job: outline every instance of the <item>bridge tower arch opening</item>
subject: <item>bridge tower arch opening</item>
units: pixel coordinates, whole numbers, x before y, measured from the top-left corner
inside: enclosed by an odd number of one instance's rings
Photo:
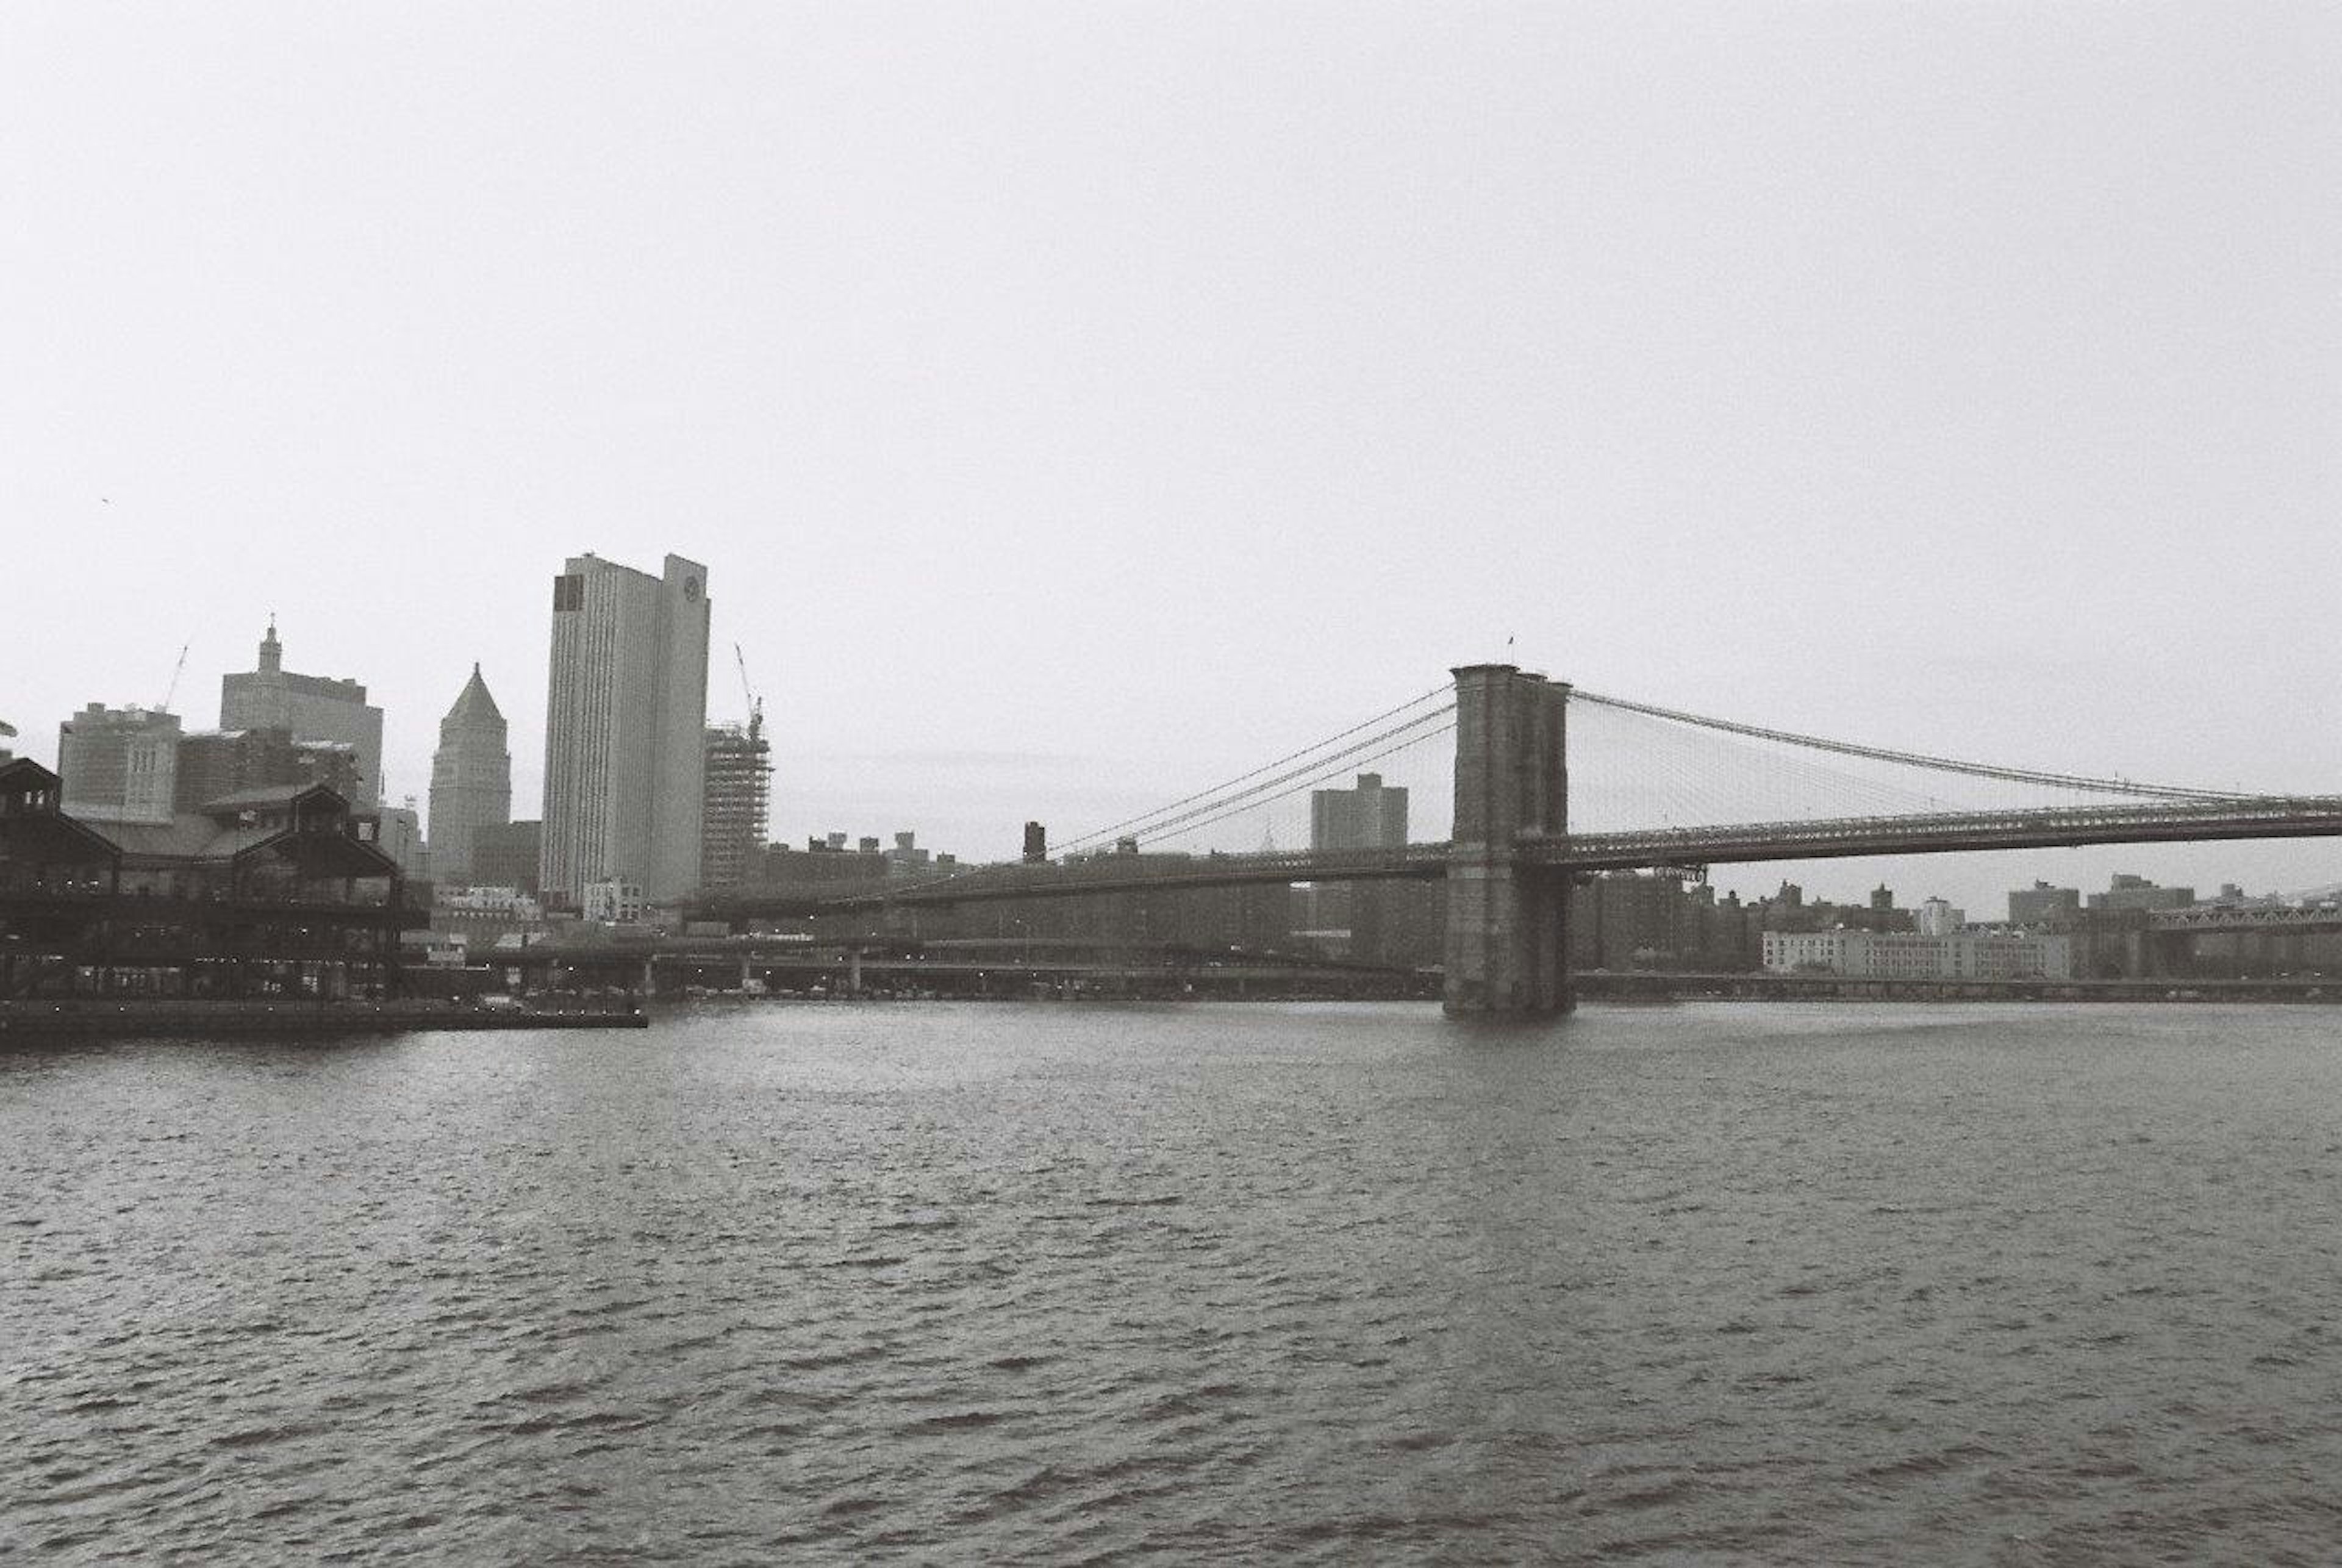
[[[1568,685],[1498,663],[1454,669],[1456,704],[1454,824],[1447,873],[1445,1010],[1451,1016],[1526,1017],[1566,1012],[1572,1004],[1567,969],[1568,875],[1540,854],[1546,842],[1566,834],[1567,817],[1566,739]]]

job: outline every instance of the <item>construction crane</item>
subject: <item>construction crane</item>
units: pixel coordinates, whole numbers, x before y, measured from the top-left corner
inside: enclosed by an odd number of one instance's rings
[[[749,714],[748,734],[752,740],[760,735],[762,720],[762,698],[755,692],[749,676],[741,645],[736,641],[735,646],[736,659]]]
[[[713,890],[738,887],[756,876],[765,854],[769,820],[772,768],[762,735],[762,703],[749,677],[744,653],[736,642],[734,653],[749,713],[745,729],[726,726],[706,732],[701,843],[701,885]]]
[[[183,644],[164,698],[156,705],[155,712],[167,713],[183,674],[191,644]]]

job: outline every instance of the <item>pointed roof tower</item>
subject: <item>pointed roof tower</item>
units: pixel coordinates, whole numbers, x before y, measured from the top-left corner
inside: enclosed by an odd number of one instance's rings
[[[467,882],[476,869],[477,839],[481,830],[510,824],[510,765],[506,724],[475,663],[465,684],[440,725],[440,744],[434,754],[429,799],[429,833],[435,875],[450,884]]]
[[[443,722],[446,724],[466,727],[486,722],[501,726],[505,721],[485,684],[479,664],[475,662],[469,678]]]

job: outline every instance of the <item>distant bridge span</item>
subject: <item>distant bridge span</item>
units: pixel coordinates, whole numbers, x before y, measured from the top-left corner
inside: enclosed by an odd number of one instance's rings
[[[1993,766],[1820,740],[1582,694],[1582,700],[1759,738],[1993,779],[2146,798],[2131,804],[1836,818],[1601,833],[1569,833],[1564,744],[1571,687],[1506,664],[1456,669],[1453,712],[1456,740],[1455,840],[1386,849],[1191,855],[1105,854],[1070,862],[998,865],[923,881],[830,893],[729,894],[703,899],[695,914],[735,921],[1024,899],[1302,883],[1441,879],[1449,888],[1446,975],[1451,1014],[1536,1014],[1567,1008],[1566,889],[1572,875],[1614,870],[2113,844],[2342,835],[2342,795],[2235,794]],[[1297,769],[1226,797],[1238,800],[1299,776]],[[1214,808],[1202,804],[1167,821],[1193,821]],[[1376,740],[1418,727],[1410,720]]]

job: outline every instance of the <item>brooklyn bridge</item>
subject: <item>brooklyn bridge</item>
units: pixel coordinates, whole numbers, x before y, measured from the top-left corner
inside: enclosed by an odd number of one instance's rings
[[[1306,887],[1312,902],[1353,884],[1430,883],[1400,977],[1411,987],[1435,976],[1451,1015],[1531,1016],[1571,1005],[1572,884],[1606,873],[1671,869],[1695,880],[1714,864],[2342,834],[2342,796],[2154,784],[2122,776],[2026,768],[1832,739],[1593,693],[1505,663],[1469,665],[1408,702],[1212,785],[1049,847],[1036,824],[1022,862],[837,886],[782,884],[694,896],[681,911],[689,924],[656,956],[681,964],[727,926],[737,940],[718,949],[733,964],[774,921],[821,918],[830,944],[879,964],[998,970],[1001,954],[925,947],[888,959],[882,938],[917,932],[919,911],[960,912],[930,924],[968,926],[983,905],[1003,905],[993,931],[926,932],[926,938],[1006,940],[1033,974],[1075,973],[1076,959],[1035,946],[1050,920],[1011,918],[1006,906],[1044,899],[1076,914],[1061,938],[1113,949],[1112,965],[1145,944],[1084,920],[1104,894],[1177,895],[1187,890]],[[22,759],[0,766],[0,998],[70,986],[89,973],[102,993],[126,969],[171,974],[174,994],[233,995],[295,983],[319,995],[401,991],[400,934],[423,923],[363,815],[323,784],[245,792],[161,828],[90,827],[61,811],[58,777]],[[1399,771],[1446,835],[1411,839],[1402,804],[1369,842],[1343,845],[1315,816],[1334,781],[1368,766]],[[2332,902],[2313,910],[2160,914],[2137,934],[2147,948],[2170,949],[2202,933],[2331,930]],[[1297,808],[1309,813],[1310,850],[1228,847]],[[1253,947],[1264,983],[1292,972],[1293,954]],[[1233,976],[1230,949],[1208,960],[1215,982]]]
[[[1450,1015],[1534,1016],[1570,1006],[1568,894],[1574,875],[1633,869],[2075,846],[2342,835],[2342,795],[2217,790],[1985,763],[1832,739],[1707,716],[1586,691],[1506,663],[1457,667],[1450,684],[1297,752],[1023,861],[847,892],[748,892],[700,897],[695,916],[734,923],[1132,891],[1416,880],[1445,884],[1444,996]],[[1446,839],[1372,847],[1142,855],[1139,845],[1195,841],[1202,832],[1307,794],[1352,769],[1436,749],[1452,788],[1451,828]],[[1590,719],[1628,727],[1633,744],[1604,768],[1606,794],[1660,818],[1639,825],[1572,827],[1574,740]],[[1937,788],[1893,779],[1959,783],[1995,798],[1988,804],[1948,804]],[[1777,809],[1751,815],[1740,803],[1768,800]]]

